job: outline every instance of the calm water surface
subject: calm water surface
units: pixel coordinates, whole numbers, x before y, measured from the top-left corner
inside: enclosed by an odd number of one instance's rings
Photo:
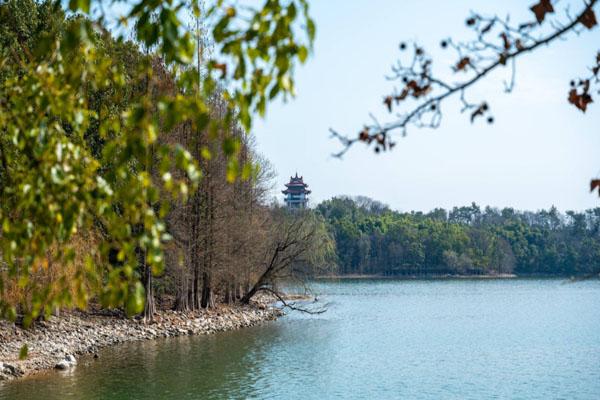
[[[600,399],[600,282],[565,283],[559,280],[443,281],[344,280],[314,285],[322,301],[331,302],[327,313],[317,316],[292,315],[259,327],[205,337],[181,338],[123,345],[102,351],[98,360],[84,358],[72,372],[53,372],[0,386],[0,399],[264,399]]]

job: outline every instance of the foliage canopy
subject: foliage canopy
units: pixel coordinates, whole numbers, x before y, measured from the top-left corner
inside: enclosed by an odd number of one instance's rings
[[[295,64],[305,61],[316,32],[305,0],[266,0],[261,8],[240,7],[237,2],[215,1],[205,6],[196,1],[176,1],[134,0],[114,31],[131,31],[135,41],[125,40],[125,33],[114,35],[105,28],[108,24],[107,1],[70,0],[66,12],[59,1],[0,0],[0,270],[0,315],[14,319],[18,311],[25,315],[25,323],[62,305],[84,306],[91,296],[99,295],[104,306],[124,306],[130,315],[143,310],[144,290],[136,270],[140,259],[158,273],[164,266],[163,244],[169,239],[164,222],[169,202],[159,200],[165,196],[184,199],[201,178],[198,164],[183,145],[162,138],[178,125],[189,123],[194,131],[219,141],[229,161],[227,179],[249,179],[253,168],[238,164],[239,138],[218,136],[219,128],[239,120],[245,130],[250,130],[254,113],[265,114],[267,103],[278,96],[294,95],[293,72]],[[70,266],[78,257],[72,245],[76,234],[94,229],[101,233],[75,278],[59,277],[52,285],[40,284],[33,277],[53,269],[53,265]],[[211,27],[202,32],[216,49],[212,58],[205,61],[206,73],[200,75],[193,67],[199,44],[198,33],[186,27],[189,14]],[[176,83],[178,89],[173,93],[156,92],[151,84],[157,60]],[[219,92],[226,102],[225,118],[213,119],[206,101]],[[29,293],[28,301],[17,304],[6,301],[5,293],[12,284]],[[108,11],[115,12],[123,2],[111,0]]]

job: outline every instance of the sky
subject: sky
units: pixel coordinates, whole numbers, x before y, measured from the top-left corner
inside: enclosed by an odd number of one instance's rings
[[[433,56],[438,70],[447,70],[456,60],[439,47],[440,40],[450,36],[456,39],[470,39],[464,22],[471,10],[488,14],[510,15],[517,22],[531,19],[530,4],[521,0],[488,1],[378,0],[311,0],[311,12],[318,26],[313,56],[295,72],[297,96],[291,100],[272,104],[264,120],[257,120],[254,127],[259,149],[271,162],[278,175],[274,184],[273,197],[284,198],[280,192],[291,175],[298,172],[311,187],[311,205],[338,195],[369,196],[401,211],[419,210],[427,211],[437,207],[451,208],[475,202],[479,205],[534,210],[556,206],[560,210],[578,210],[600,206],[600,198],[589,192],[589,179],[600,176],[600,101],[591,105],[586,115],[566,102],[570,79],[586,74],[600,48],[600,29],[569,36],[569,40],[558,42],[517,60],[516,86],[511,94],[504,93],[503,81],[510,77],[509,69],[500,71],[472,89],[470,99],[476,102],[487,99],[496,120],[491,126],[482,120],[471,125],[468,115],[460,113],[459,101],[453,100],[443,105],[444,114],[441,127],[436,130],[409,129],[407,137],[399,137],[393,151],[377,155],[363,145],[355,145],[341,160],[331,156],[341,148],[329,135],[329,127],[350,134],[358,132],[372,113],[383,122],[393,118],[382,106],[383,96],[392,91],[395,84],[384,79],[399,55],[398,44],[402,41],[418,41]],[[582,1],[572,1],[571,12],[578,10]],[[558,6],[565,7],[569,1],[560,1]]]

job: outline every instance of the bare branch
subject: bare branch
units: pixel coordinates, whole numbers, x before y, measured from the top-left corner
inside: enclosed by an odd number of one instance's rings
[[[283,295],[279,292],[267,287],[263,287],[258,290],[270,293],[278,299],[278,301],[282,303],[283,307],[291,310],[309,314],[314,315],[321,314],[327,311],[327,304],[321,306],[317,308],[312,309],[304,306],[300,306],[295,302],[288,302]]]
[[[385,97],[383,101],[389,112],[409,98],[415,100],[416,106],[398,114],[398,119],[387,124],[375,123],[365,125],[355,137],[350,137],[330,128],[331,137],[336,139],[342,144],[342,149],[333,155],[338,158],[343,156],[355,142],[362,142],[368,145],[373,144],[375,153],[392,149],[395,144],[390,137],[393,132],[400,131],[403,136],[407,134],[407,128],[411,125],[421,128],[436,128],[440,126],[442,102],[459,93],[462,106],[461,112],[470,111],[471,122],[480,117],[486,117],[488,123],[494,123],[487,102],[472,103],[466,99],[466,91],[498,68],[506,66],[510,62],[511,74],[510,79],[504,85],[506,92],[511,92],[515,86],[516,68],[516,60],[523,55],[533,52],[541,47],[563,39],[566,34],[572,32],[579,35],[581,26],[590,29],[597,23],[593,9],[599,0],[589,0],[578,14],[573,17],[566,11],[566,21],[551,20],[549,24],[552,29],[552,33],[542,34],[542,24],[547,13],[554,13],[554,8],[547,2],[541,2],[531,8],[538,20],[515,26],[511,25],[509,17],[501,18],[497,16],[486,17],[473,13],[465,22],[476,31],[476,40],[468,42],[455,42],[450,39],[443,40],[441,44],[442,48],[450,48],[456,52],[458,60],[453,67],[454,72],[472,74],[469,78],[458,83],[450,83],[435,76],[431,70],[432,60],[421,47],[415,44],[412,60],[407,68],[400,60],[392,68],[392,74],[386,79],[402,81],[403,88]],[[577,99],[571,93],[569,101],[583,110],[590,101],[589,89],[577,94]],[[406,50],[407,45],[403,43],[399,46],[402,51]],[[495,42],[489,39],[496,33],[498,38]],[[585,80],[580,88],[585,90]],[[594,76],[598,77],[596,69]]]

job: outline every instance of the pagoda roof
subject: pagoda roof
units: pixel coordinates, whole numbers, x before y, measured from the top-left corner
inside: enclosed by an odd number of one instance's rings
[[[281,192],[284,194],[289,194],[287,193],[298,194],[304,193],[309,195],[311,192],[310,190],[306,189],[309,185],[303,182],[303,176],[298,176],[297,171],[295,176],[291,176],[289,183],[285,183],[286,189]]]
[[[299,189],[294,188],[290,188],[290,189],[283,190],[282,193],[285,194],[291,193],[292,194],[302,194],[300,193],[310,194],[311,192],[312,191],[302,188],[297,188]]]
[[[290,177],[290,182],[285,184],[286,187],[295,186],[299,186],[308,187],[308,184],[304,183],[303,180],[303,176],[298,177],[298,175],[296,172],[295,176],[291,177],[293,176]]]

